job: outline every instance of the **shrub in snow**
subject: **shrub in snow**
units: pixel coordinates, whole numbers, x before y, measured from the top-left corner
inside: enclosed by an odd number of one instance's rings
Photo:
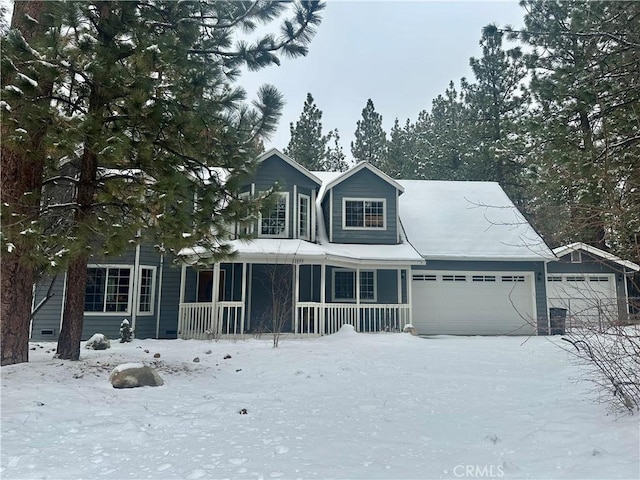
[[[106,336],[100,333],[96,333],[87,341],[85,347],[88,349],[100,350],[104,350],[110,348],[110,343]]]
[[[162,386],[164,382],[157,372],[152,368],[139,363],[121,364],[115,368],[110,375],[109,380],[114,388],[131,388],[147,386]]]
[[[341,335],[353,335],[357,334],[354,327],[352,325],[348,324],[343,324],[336,334]]]
[[[124,319],[121,324],[120,329],[120,343],[132,342],[131,341],[134,333],[130,326],[128,319]]]

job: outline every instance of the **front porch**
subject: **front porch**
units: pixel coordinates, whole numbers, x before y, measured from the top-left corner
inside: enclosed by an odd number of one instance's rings
[[[320,336],[335,333],[344,325],[352,325],[357,332],[398,332],[411,322],[410,276],[409,265],[393,269],[381,265],[353,266],[335,263],[306,263],[290,261],[286,263],[268,263],[248,262],[216,263],[211,268],[198,270],[185,264],[182,269],[178,325],[178,339],[214,339],[223,337],[240,338],[247,334],[257,334],[278,331],[303,336]]]

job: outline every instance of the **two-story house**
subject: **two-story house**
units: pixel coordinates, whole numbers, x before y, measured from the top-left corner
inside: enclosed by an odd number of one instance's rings
[[[525,335],[548,332],[547,263],[557,258],[496,183],[407,180],[394,180],[364,161],[345,172],[311,172],[274,148],[259,157],[255,177],[241,188],[244,196],[256,195],[278,185],[276,200],[247,227],[254,240],[228,239],[235,254],[229,259],[217,263],[210,252],[186,248],[176,261],[143,244],[128,253],[89,265],[83,339],[97,332],[116,337],[122,319],[129,319],[139,338],[203,338],[278,330],[305,335],[331,334],[347,323],[362,331],[398,331],[411,322],[421,334],[502,335]],[[47,296],[51,297],[35,313],[31,337],[36,340],[55,339],[59,333],[66,282],[63,276],[38,283],[34,308]]]

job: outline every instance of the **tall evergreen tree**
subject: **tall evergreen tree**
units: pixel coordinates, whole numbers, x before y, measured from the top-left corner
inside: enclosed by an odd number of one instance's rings
[[[47,238],[38,222],[45,160],[50,143],[47,133],[50,128],[49,115],[49,103],[56,71],[37,51],[56,33],[53,15],[54,3],[41,1],[15,1],[10,30],[2,31],[2,67],[0,108],[2,115],[1,151],[0,156],[2,219],[1,274],[1,365],[28,361],[28,347],[33,287],[39,271],[52,261],[50,249],[42,248],[42,241]],[[31,255],[40,251],[43,255]]]
[[[49,153],[45,182],[75,193],[72,203],[44,205],[39,220],[43,223],[55,213],[70,222],[58,262],[69,264],[64,322],[57,353],[63,358],[78,359],[88,258],[119,252],[124,246],[139,241],[138,231],[158,239],[157,243],[174,252],[186,245],[203,245],[223,256],[226,226],[243,212],[255,211],[261,204],[238,200],[237,188],[252,168],[253,153],[261,138],[274,128],[283,101],[273,87],[263,87],[252,107],[246,105],[244,91],[234,85],[243,65],[255,70],[280,61],[278,57],[305,55],[323,4],[316,2],[296,3],[293,10],[281,2],[133,2],[70,2],[62,4],[63,36],[56,41],[63,49],[50,57],[51,46],[30,49],[34,56],[59,69],[52,99],[55,108],[36,120],[46,124],[64,124],[50,140],[55,147]],[[259,35],[254,42],[234,41],[238,28],[248,32],[290,13],[292,18],[284,20],[279,39],[270,34]],[[27,119],[16,113],[12,130],[18,133]],[[216,168],[225,168],[230,175],[223,184]],[[2,239],[9,245],[12,238]]]
[[[331,171],[342,172],[348,170],[348,165],[340,140],[338,129],[334,129],[328,133],[329,142],[333,141],[333,144],[329,143],[326,150],[325,157],[322,170],[327,171]]]
[[[375,111],[375,107],[372,100],[368,99],[366,105],[362,111],[362,119],[357,121],[355,133],[355,142],[351,142],[351,151],[355,162],[366,161],[379,168],[384,168],[384,164],[386,157],[386,134],[382,126],[382,116]]]
[[[307,93],[302,112],[298,121],[290,123],[290,131],[291,137],[288,145],[283,152],[305,167],[310,170],[323,170],[329,136],[322,133],[322,111],[317,108],[311,93]]]
[[[402,128],[397,117],[390,132],[390,137],[387,144],[386,159],[384,163],[384,171],[393,178],[414,178],[416,173],[415,165],[418,160],[417,141],[415,127],[408,118]]]
[[[439,180],[461,180],[468,179],[468,167],[470,152],[470,126],[468,109],[462,92],[459,92],[451,81],[444,95],[439,95],[433,100],[430,114],[422,113],[415,125],[415,134],[418,144],[421,160],[416,167],[417,171],[416,176],[419,178]],[[463,91],[467,90],[464,78],[461,83]]]
[[[521,36],[533,50],[529,60],[532,68],[531,89],[537,105],[532,125],[535,140],[531,167],[536,173],[532,201],[537,225],[551,244],[580,240],[604,248],[612,248],[623,256],[638,258],[637,236],[640,229],[640,190],[637,160],[640,156],[640,138],[637,133],[640,104],[640,6],[634,2],[615,2],[541,1],[534,0],[523,2],[526,11],[525,30]]]
[[[482,48],[482,58],[471,58],[470,65],[475,77],[475,82],[466,84],[465,100],[469,114],[471,145],[468,178],[472,179],[498,182],[516,204],[523,206],[524,198],[524,183],[523,174],[524,168],[525,136],[523,120],[529,108],[528,93],[524,84],[527,70],[520,47],[504,50],[503,45],[503,32],[498,31],[497,26],[489,25],[483,29],[480,44]]]

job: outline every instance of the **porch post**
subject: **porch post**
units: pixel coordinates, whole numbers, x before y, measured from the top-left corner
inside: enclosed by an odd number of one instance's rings
[[[246,294],[246,270],[247,270],[246,266],[246,262],[242,262],[242,274],[241,295],[241,299],[242,303],[241,310],[241,334],[244,335],[245,321],[245,316],[246,308],[245,310]]]
[[[355,323],[354,327],[356,332],[360,331],[359,330],[360,310],[360,269],[358,265],[356,268],[356,308]]]
[[[180,291],[179,298],[179,307],[178,330],[178,338],[181,338],[184,327],[185,316],[184,309],[184,302],[186,282],[186,271],[187,265],[183,262],[181,269]]]
[[[210,324],[210,331],[217,337],[218,334],[221,333],[221,325],[219,324],[220,320],[218,316],[217,308],[218,300],[219,285],[220,273],[220,263],[216,262],[213,266],[212,281],[211,311]]]
[[[407,294],[408,312],[408,323],[412,325],[412,272],[411,267],[408,267],[406,271],[406,276],[405,281]]]
[[[298,334],[299,320],[298,304],[299,298],[299,268],[300,266],[297,262],[294,266],[293,276],[294,288],[293,302],[294,320],[294,334]]]
[[[321,286],[320,295],[320,311],[319,334],[323,336],[325,331],[326,311],[325,305],[326,297],[326,263],[323,261],[321,265],[321,275],[320,288]]]
[[[396,323],[396,328],[400,329],[403,328],[402,324],[402,320],[404,317],[404,312],[401,306],[402,304],[402,269],[398,268],[397,271],[397,304],[395,317]]]

